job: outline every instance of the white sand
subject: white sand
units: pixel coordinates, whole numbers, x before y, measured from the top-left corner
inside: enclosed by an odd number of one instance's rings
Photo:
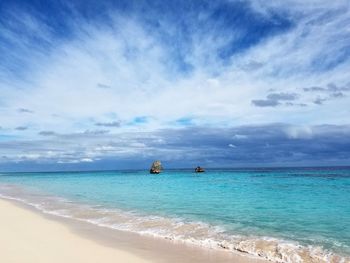
[[[55,221],[49,220],[37,214],[6,201],[0,199],[0,262],[7,263],[81,263],[107,263],[112,262],[131,263],[133,262],[138,263],[149,262],[130,253],[114,248],[104,246],[97,243],[92,240],[86,239],[74,233],[65,225]]]

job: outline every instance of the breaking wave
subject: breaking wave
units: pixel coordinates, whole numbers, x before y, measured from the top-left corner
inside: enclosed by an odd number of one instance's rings
[[[139,214],[135,212],[128,212],[117,209],[107,209],[99,205],[90,205],[77,203],[63,198],[51,196],[43,195],[39,193],[27,192],[17,186],[9,185],[0,185],[0,198],[9,199],[19,201],[31,206],[45,213],[67,218],[70,218],[91,223],[100,226],[114,229],[122,231],[128,231],[142,235],[157,237],[183,243],[190,244],[212,249],[217,249],[246,254],[275,262],[326,263],[350,263],[350,258],[325,250],[321,247],[311,246],[303,246],[296,242],[267,237],[258,237],[235,235],[227,232],[224,228],[212,225],[202,222],[190,222],[180,218],[170,218],[158,216],[148,216]]]

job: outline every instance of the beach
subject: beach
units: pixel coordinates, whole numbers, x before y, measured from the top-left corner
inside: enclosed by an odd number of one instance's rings
[[[90,1],[76,0],[0,0],[0,263],[116,263],[133,262],[182,263],[350,263],[350,0],[329,1],[199,0],[145,0]]]
[[[0,200],[0,209],[1,213],[0,222],[1,227],[0,244],[1,250],[0,261],[10,263],[33,262],[50,262],[54,263],[69,262],[73,262],[77,263],[82,262],[88,263],[89,262],[120,262],[141,263],[152,262],[127,252],[113,248],[101,245],[93,241],[79,236],[73,233],[64,225],[59,223],[45,218],[28,210],[19,207],[7,201]]]
[[[199,176],[191,171],[181,170],[166,171],[159,175],[149,175],[143,171],[65,172],[45,173],[2,173],[0,177],[0,198],[6,201],[7,207],[1,208],[1,214],[8,216],[19,209],[23,215],[12,215],[13,221],[6,217],[8,222],[0,222],[3,227],[12,224],[12,244],[5,237],[3,246],[15,246],[12,250],[16,250],[15,240],[25,240],[21,251],[30,251],[26,246],[41,243],[34,242],[39,235],[42,240],[58,239],[58,244],[68,244],[64,240],[74,237],[85,240],[78,247],[90,247],[84,242],[90,240],[98,248],[82,250],[93,251],[108,248],[117,253],[122,252],[140,259],[155,262],[214,262],[218,263],[235,262],[262,262],[266,260],[273,262],[335,262],[340,263],[349,262],[350,218],[348,187],[349,183],[348,169],[334,168],[315,169],[227,170],[211,170]],[[65,231],[42,228],[48,223],[66,227]],[[76,245],[69,245],[67,254],[74,258]],[[31,237],[23,236],[25,226],[33,232]],[[31,251],[42,251],[40,247],[31,247]],[[41,222],[33,223],[30,219],[34,217]],[[52,245],[53,252],[61,245]],[[101,252],[105,257],[113,252]],[[66,236],[60,236],[65,232],[70,234]],[[329,201],[331,197],[332,201],[331,207]],[[127,262],[135,262],[131,259]]]
[[[229,253],[174,244],[168,241],[146,238],[119,231],[113,231],[87,223],[59,218],[43,214],[17,202],[0,199],[0,244],[1,250],[0,261],[8,263],[51,263],[72,262],[76,263],[117,262],[143,263],[150,262],[218,262],[259,263],[264,261]]]

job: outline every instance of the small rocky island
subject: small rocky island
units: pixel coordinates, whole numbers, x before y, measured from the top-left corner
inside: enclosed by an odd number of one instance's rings
[[[157,161],[154,161],[150,169],[150,173],[153,174],[159,174],[162,170],[163,168],[161,163],[158,159]]]
[[[198,173],[205,172],[204,168],[203,168],[199,166],[198,166],[195,168],[195,172]]]

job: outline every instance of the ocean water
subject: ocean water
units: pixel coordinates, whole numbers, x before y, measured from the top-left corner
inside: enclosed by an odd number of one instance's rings
[[[204,173],[197,174],[189,170],[169,170],[157,175],[151,175],[146,171],[76,172],[38,173],[0,173],[0,197],[16,199],[31,205],[47,213],[83,220],[102,226],[154,236],[216,249],[222,249],[234,252],[242,252],[276,262],[350,262],[350,168],[286,168],[282,169],[255,169],[209,170]]]

